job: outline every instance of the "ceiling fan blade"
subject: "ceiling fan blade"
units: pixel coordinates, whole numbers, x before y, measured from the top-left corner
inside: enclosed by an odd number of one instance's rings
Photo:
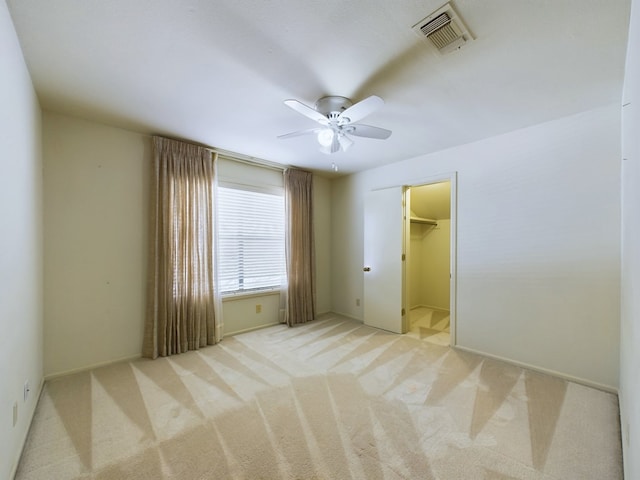
[[[348,118],[350,123],[356,122],[380,108],[385,103],[379,96],[372,95],[346,109],[340,115],[340,119]]]
[[[320,128],[311,128],[313,129],[308,129],[297,131],[282,135],[281,135],[276,138],[282,139],[286,139],[303,135],[310,134],[316,134],[322,129]]]
[[[310,107],[307,106],[298,101],[293,99],[283,101],[286,105],[301,114],[313,120],[322,124],[328,124],[328,120],[326,116]]]
[[[351,124],[346,128],[348,128],[347,132],[352,135],[362,137],[378,139],[387,139],[392,133],[392,131],[377,127],[367,125],[359,124]]]

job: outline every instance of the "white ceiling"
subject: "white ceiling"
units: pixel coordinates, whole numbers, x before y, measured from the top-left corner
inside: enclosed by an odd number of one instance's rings
[[[476,40],[450,55],[442,56],[410,28],[443,4],[443,0],[232,0],[7,0],[42,108],[144,132],[180,138],[279,163],[329,172],[332,161],[339,165],[340,173],[349,173],[435,151],[620,101],[630,0],[455,0],[453,4]],[[276,136],[316,125],[282,103],[291,97],[311,106],[323,95],[342,95],[357,101],[375,93],[385,100],[385,106],[362,121],[394,131],[388,140],[357,139],[350,151],[327,155],[319,152],[313,135],[280,140]]]

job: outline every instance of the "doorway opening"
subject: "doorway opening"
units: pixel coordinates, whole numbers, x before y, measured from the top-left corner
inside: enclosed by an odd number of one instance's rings
[[[447,346],[455,344],[455,291],[454,287],[455,275],[455,220],[452,206],[455,190],[455,186],[451,179],[407,187],[405,194],[406,210],[406,229],[405,240],[406,262],[405,274],[406,300],[408,309],[404,331],[409,335],[429,342]]]
[[[364,324],[395,333],[410,334],[430,341],[437,340],[429,329],[442,328],[441,343],[456,345],[456,172],[427,179],[410,186],[392,186],[366,192],[364,206]],[[414,237],[428,237],[442,243],[441,234],[448,233],[449,250],[437,252],[429,242],[426,247],[414,245],[412,253],[411,228],[412,224],[425,226]],[[416,326],[416,332],[412,334],[411,310],[419,307],[429,308],[438,312],[429,314],[429,318]],[[411,268],[412,257],[425,264],[422,270],[438,273],[439,285],[429,284],[418,274],[420,269]],[[438,191],[444,199],[441,203],[431,197],[431,191]],[[448,328],[445,318],[447,309],[449,315]],[[428,193],[427,199],[423,200],[423,191]],[[447,333],[450,341],[443,340]],[[440,296],[438,300],[434,299],[433,294]],[[429,295],[423,296],[425,290]]]

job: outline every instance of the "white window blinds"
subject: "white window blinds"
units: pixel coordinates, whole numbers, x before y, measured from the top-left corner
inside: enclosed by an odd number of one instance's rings
[[[279,288],[285,275],[285,251],[284,198],[282,194],[263,193],[245,189],[218,186],[218,214],[219,269],[218,274],[221,295],[225,295]]]

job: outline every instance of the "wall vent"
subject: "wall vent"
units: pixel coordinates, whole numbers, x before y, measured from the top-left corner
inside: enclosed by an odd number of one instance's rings
[[[412,28],[421,38],[426,39],[437,48],[440,53],[444,54],[459,49],[468,42],[473,40],[473,38],[459,16],[449,2],[443,6],[413,26]]]

